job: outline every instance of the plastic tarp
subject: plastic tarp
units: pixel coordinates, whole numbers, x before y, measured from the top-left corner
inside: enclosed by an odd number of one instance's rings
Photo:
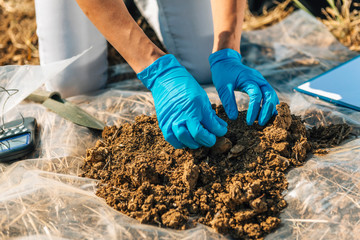
[[[71,58],[60,61],[58,61],[41,66],[37,65],[28,65],[19,67],[15,65],[10,65],[1,67],[0,74],[0,93],[0,106],[3,106],[0,115],[1,116],[10,110],[18,104],[34,91],[43,85],[44,83],[49,81],[59,74],[67,67],[77,61],[78,59],[89,55],[86,53],[92,53],[91,48],[90,48]]]
[[[308,126],[346,122],[352,126],[354,135],[342,145],[330,150],[329,154],[322,156],[312,155],[304,166],[292,170],[288,173],[289,189],[284,193],[289,205],[281,214],[282,225],[266,239],[356,239],[360,233],[360,139],[355,137],[360,128],[360,113],[349,109],[338,107],[292,91],[293,87],[357,55],[340,44],[321,23],[304,12],[298,11],[279,23],[264,30],[244,32],[242,43],[242,53],[247,64],[258,69],[276,89],[281,99],[289,104],[293,113],[302,116]],[[47,110],[41,105],[23,102],[14,110],[7,113],[5,117],[9,121],[22,115],[36,117],[41,127],[39,144],[36,150],[28,159],[10,164],[0,164],[0,239],[193,239],[221,239],[225,238],[207,227],[200,225],[193,229],[182,231],[167,229],[141,224],[106,205],[105,201],[95,195],[96,184],[95,180],[78,177],[86,149],[93,146],[99,135],[65,120],[54,113]],[[104,90],[90,95],[73,97],[68,100],[78,105],[109,125],[118,125],[127,121],[132,121],[136,115],[155,113],[151,95],[138,80],[129,80],[110,85]],[[236,93],[239,110],[246,110],[248,98],[244,93]],[[215,90],[211,85],[206,88],[212,103],[220,103]]]

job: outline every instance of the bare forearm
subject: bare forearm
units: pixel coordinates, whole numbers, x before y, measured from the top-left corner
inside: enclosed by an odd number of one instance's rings
[[[145,34],[132,18],[127,9],[123,1],[124,0],[77,0],[77,2],[84,12],[97,28],[124,58],[134,70],[137,73],[144,69],[164,54]]]
[[[214,37],[213,52],[226,48],[230,48],[240,52],[240,44],[242,28],[246,3],[246,0],[211,0],[212,12],[213,16],[214,32]]]

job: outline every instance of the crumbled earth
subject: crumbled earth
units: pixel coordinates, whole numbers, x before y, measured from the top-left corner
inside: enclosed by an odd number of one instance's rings
[[[282,103],[277,106],[278,113],[265,128],[256,123],[251,126],[246,125],[246,112],[240,112],[237,121],[230,121],[221,106],[216,108],[217,114],[229,123],[228,132],[224,137],[218,138],[215,146],[211,148],[201,148],[197,150],[175,149],[165,141],[157,123],[156,116],[138,116],[133,124],[127,123],[117,128],[116,126],[108,127],[103,131],[102,137],[93,148],[87,150],[82,176],[101,180],[96,195],[105,199],[108,204],[117,210],[138,220],[142,223],[177,229],[185,229],[193,227],[197,222],[207,225],[219,232],[235,238],[246,239],[261,239],[280,225],[279,214],[287,205],[282,193],[288,186],[285,174],[289,168],[302,165],[310,152],[316,152],[321,148],[327,148],[340,143],[350,133],[350,127],[345,124],[333,125],[307,130],[300,117],[292,115],[287,104]]]

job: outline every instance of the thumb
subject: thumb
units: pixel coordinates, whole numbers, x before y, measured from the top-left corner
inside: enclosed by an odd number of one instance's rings
[[[219,96],[224,108],[227,115],[228,115],[229,119],[233,120],[237,119],[238,113],[237,105],[235,100],[234,89],[233,84],[231,84],[229,83],[220,88],[219,88],[218,92]]]

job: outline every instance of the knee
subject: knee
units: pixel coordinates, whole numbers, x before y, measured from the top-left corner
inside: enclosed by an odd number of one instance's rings
[[[180,62],[189,72],[198,82],[200,84],[210,84],[212,83],[210,67],[207,58],[207,56],[205,56],[200,59],[194,58],[185,59],[185,60],[180,58],[179,60]]]

